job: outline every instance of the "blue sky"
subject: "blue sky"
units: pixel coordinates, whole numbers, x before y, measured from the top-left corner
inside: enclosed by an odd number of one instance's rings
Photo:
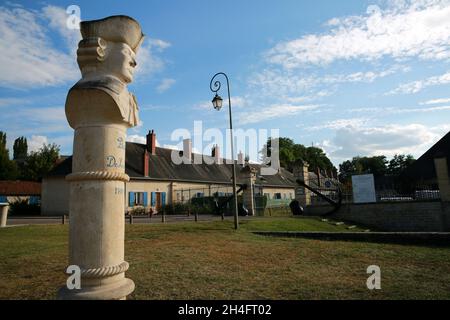
[[[404,1],[400,0],[342,1],[249,1],[194,1],[39,1],[1,2],[0,19],[0,130],[7,131],[10,149],[14,138],[25,135],[32,150],[39,148],[43,142],[54,142],[60,145],[63,154],[71,154],[73,132],[68,125],[64,113],[64,103],[68,89],[80,78],[75,53],[80,31],[66,28],[66,8],[72,4],[80,6],[82,21],[118,14],[128,15],[139,21],[147,38],[138,56],[138,69],[134,83],[128,88],[137,96],[142,124],[128,132],[130,141],[141,141],[150,128],[156,130],[159,146],[174,146],[178,141],[170,141],[171,133],[178,128],[193,130],[194,121],[201,120],[204,128],[227,128],[228,113],[214,111],[209,103],[213,95],[209,89],[209,82],[213,74],[222,70],[230,76],[235,127],[245,129],[280,129],[280,135],[293,138],[295,142],[322,147],[336,165],[352,156],[385,154],[389,157],[397,153],[411,153],[418,157],[449,130],[450,98],[450,0]],[[257,154],[249,154],[256,161]],[[238,150],[246,148],[239,144]]]

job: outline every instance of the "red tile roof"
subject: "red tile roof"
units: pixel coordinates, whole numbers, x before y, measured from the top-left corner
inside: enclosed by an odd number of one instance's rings
[[[0,181],[0,195],[7,196],[20,196],[37,195],[41,195],[41,183],[37,182],[27,181]]]

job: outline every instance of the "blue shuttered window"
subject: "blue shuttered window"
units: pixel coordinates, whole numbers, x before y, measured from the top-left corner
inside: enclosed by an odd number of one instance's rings
[[[154,207],[156,206],[156,194],[155,192],[151,192],[151,206]]]
[[[8,201],[7,202],[7,197],[5,196],[0,196],[0,203],[7,203]]]
[[[161,203],[162,201],[161,205],[164,206],[165,206],[166,200],[166,192],[162,192],[161,195]]]
[[[143,194],[143,206],[148,206],[148,194],[149,193],[145,192]]]
[[[135,203],[135,196],[134,192],[129,192],[129,207],[133,207]]]
[[[40,198],[37,196],[30,196],[29,200],[29,204],[32,205],[38,205],[39,203]]]

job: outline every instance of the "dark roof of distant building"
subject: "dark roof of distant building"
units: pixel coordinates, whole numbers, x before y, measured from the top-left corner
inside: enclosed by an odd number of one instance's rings
[[[434,162],[435,158],[447,157],[447,165],[449,165],[450,153],[450,131],[440,140],[427,151],[418,159],[406,169],[402,176],[408,179],[418,181],[425,181],[429,180],[436,179],[436,172]]]
[[[0,182],[0,195],[7,196],[24,196],[41,195],[41,183],[37,182],[29,181],[15,181],[5,180]]]
[[[131,179],[145,179],[163,181],[196,182],[205,183],[231,184],[232,179],[232,164],[206,164],[212,163],[213,158],[205,155],[197,155],[202,157],[207,160],[200,164],[174,164],[171,159],[172,149],[156,147],[155,155],[149,154],[149,173],[148,177],[144,176],[144,156],[147,145],[131,142],[126,142],[126,159],[125,170]],[[278,187],[292,187],[296,184],[293,174],[284,168],[280,168],[279,172],[275,175],[261,176],[259,171],[262,165],[258,164],[248,164],[258,170],[256,184],[258,185]],[[55,166],[48,176],[64,176],[72,172],[72,157],[70,157]],[[238,183],[244,183],[239,178],[239,170],[243,167],[237,164],[236,169],[238,177]],[[196,156],[193,152],[192,159]]]

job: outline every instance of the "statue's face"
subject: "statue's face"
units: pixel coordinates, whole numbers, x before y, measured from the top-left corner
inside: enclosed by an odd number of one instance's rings
[[[109,43],[108,46],[109,53],[105,63],[112,74],[122,80],[123,82],[128,83],[132,82],[134,70],[136,66],[135,53],[127,44],[123,43]]]

